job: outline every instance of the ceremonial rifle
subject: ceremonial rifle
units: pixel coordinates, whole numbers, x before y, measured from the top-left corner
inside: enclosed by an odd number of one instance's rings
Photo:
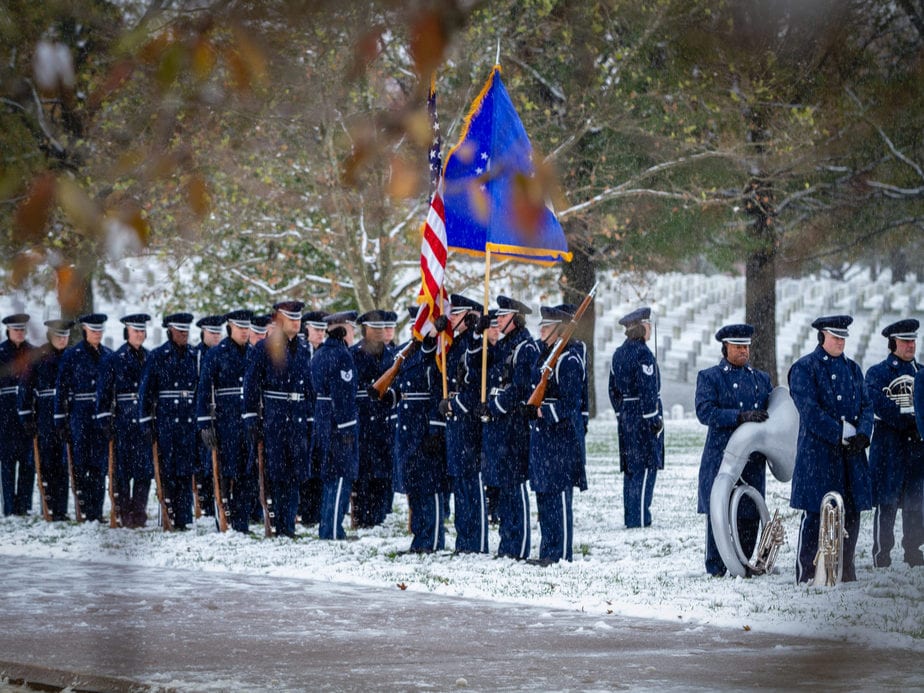
[[[415,352],[420,345],[420,341],[412,338],[395,357],[394,363],[374,382],[372,386],[378,395],[378,399],[382,399],[397,375],[403,362]]]
[[[173,531],[173,523],[169,511],[169,503],[165,496],[161,474],[158,447],[156,439],[152,442],[152,451],[156,489],[156,493],[160,507],[162,529],[165,531]]]
[[[265,538],[273,536],[273,528],[269,508],[269,502],[266,495],[265,474],[264,451],[263,441],[259,440],[257,444],[258,473],[259,479],[259,493],[264,519]]]
[[[215,446],[211,448],[211,457],[213,476],[213,489],[215,500],[219,531],[224,532],[228,531],[227,508],[227,499],[223,497],[217,446],[217,434],[215,437]],[[210,407],[211,423],[213,431],[216,419],[216,410],[215,391],[213,386],[211,392],[211,403]]]
[[[33,449],[37,483],[41,496],[41,504],[43,519],[50,522],[52,520],[48,506],[48,501],[46,493],[45,485],[42,478],[38,439],[37,435],[33,437]]]
[[[544,398],[548,380],[560,357],[562,352],[574,333],[582,316],[592,301],[598,286],[596,282],[591,290],[581,303],[570,322],[561,333],[541,367],[541,376],[539,381],[527,402],[527,406],[539,407]]]
[[[114,448],[114,439],[110,438],[108,442],[108,465],[109,483],[108,488],[110,504],[109,523],[109,528],[116,528],[120,526],[119,511],[117,504],[118,494],[115,483],[116,477],[116,468]]]

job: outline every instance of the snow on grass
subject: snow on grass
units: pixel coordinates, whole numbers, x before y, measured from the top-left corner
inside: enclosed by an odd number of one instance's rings
[[[297,540],[262,538],[262,526],[253,525],[254,535],[217,534],[211,521],[203,518],[192,532],[164,534],[155,526],[156,502],[152,492],[148,528],[139,531],[111,530],[106,525],[48,524],[36,517],[0,519],[0,553],[8,557],[29,556],[213,572],[244,573],[344,583],[577,610],[596,616],[593,627],[603,627],[609,613],[686,622],[693,628],[709,625],[857,641],[924,652],[924,569],[905,566],[899,548],[893,549],[893,567],[874,571],[871,567],[871,513],[863,514],[857,553],[858,582],[823,590],[795,585],[794,569],[799,513],[788,507],[788,486],[768,477],[768,507],[781,509],[788,542],[780,552],[777,574],[753,579],[709,578],[702,568],[706,517],[696,514],[697,471],[706,430],[694,420],[667,421],[667,462],[656,483],[652,527],[628,530],[623,526],[622,479],[618,471],[614,422],[592,421],[588,437],[588,492],[575,494],[574,562],[543,568],[487,555],[453,555],[450,550],[432,555],[408,555],[407,506],[403,496],[395,496],[394,512],[383,527],[357,531],[358,541],[326,543],[317,539],[317,529],[300,528]],[[539,534],[533,502],[533,556],[538,554]],[[449,524],[446,544],[451,549],[455,536]],[[901,521],[896,524],[896,546],[900,548]],[[492,549],[496,549],[496,531],[492,533]]]

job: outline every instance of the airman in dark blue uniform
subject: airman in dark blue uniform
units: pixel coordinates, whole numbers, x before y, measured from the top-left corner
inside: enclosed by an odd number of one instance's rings
[[[258,485],[255,466],[250,465],[248,441],[242,424],[244,395],[243,384],[250,347],[248,341],[252,311],[242,309],[230,312],[222,317],[226,323],[227,337],[207,352],[201,364],[196,402],[198,428],[200,437],[208,450],[211,465],[211,451],[216,448],[219,467],[220,501],[227,504],[228,518],[232,529],[244,533],[249,532],[249,518],[255,502]]]
[[[125,342],[119,349],[105,357],[101,364],[97,390],[96,420],[105,441],[114,440],[115,468],[115,479],[110,479],[116,495],[121,525],[128,528],[144,527],[147,519],[147,504],[153,472],[151,438],[146,435],[138,421],[139,388],[148,351],[143,345],[147,334],[147,324],[151,319],[148,314],[139,313],[125,316],[119,320],[125,325],[124,334]]]
[[[71,445],[77,497],[83,517],[88,521],[101,521],[108,461],[106,440],[96,423],[96,396],[102,361],[113,352],[101,344],[106,314],[90,314],[79,317],[84,333],[84,339],[64,352],[60,363],[55,396],[55,420],[60,437]]]
[[[30,317],[27,313],[7,316],[2,321],[6,328],[7,339],[0,343],[0,429],[3,433],[0,437],[0,483],[2,487],[4,515],[25,515],[31,510],[35,473],[34,462],[32,458],[32,442],[21,424],[18,405],[20,383],[27,371],[31,357],[32,346],[26,339],[26,327]]]
[[[320,476],[323,485],[321,517],[319,527],[319,538],[329,540],[346,538],[342,523],[350,499],[351,489],[359,470],[358,443],[357,374],[349,347],[352,342],[357,311],[343,311],[326,317],[328,337],[311,360],[311,377],[316,393],[312,447],[317,450],[320,461]]]
[[[843,546],[843,582],[856,581],[854,557],[859,528],[861,511],[871,508],[871,483],[866,453],[873,427],[873,407],[860,367],[842,354],[852,317],[844,315],[818,317],[811,326],[818,330],[818,345],[813,352],[799,359],[790,369],[789,380],[791,394],[800,416],[798,445],[793,477],[790,506],[803,511],[797,555],[796,582],[809,582],[814,576],[814,560],[817,552],[821,502],[827,491],[839,492],[844,501],[846,535]]]
[[[447,376],[449,380],[449,398],[440,402],[440,412],[447,418],[446,435],[447,470],[452,486],[457,552],[484,553],[488,552],[488,514],[483,480],[481,475],[482,441],[482,421],[477,409],[480,398],[481,381],[480,370],[473,370],[472,364],[481,362],[482,334],[476,331],[485,308],[479,303],[462,295],[454,294],[450,297],[451,307],[450,321],[455,335],[447,356]]]
[[[624,518],[626,528],[649,526],[652,522],[650,508],[658,470],[664,467],[663,407],[660,398],[660,372],[654,355],[646,344],[651,335],[650,308],[642,307],[622,317],[618,323],[626,328],[626,340],[613,354],[609,382],[609,397],[617,416],[620,459],[620,471],[624,473],[623,486]]]
[[[198,462],[194,476],[199,505],[203,515],[210,516],[215,515],[215,497],[212,470],[211,451],[201,438],[197,441],[198,449]],[[200,340],[195,349],[197,364],[197,372],[201,375],[203,365],[207,353],[222,341],[225,330],[225,315],[209,315],[199,319],[195,324],[200,328]]]
[[[254,443],[263,438],[265,453],[265,483],[268,495],[272,500],[276,536],[294,537],[300,485],[310,476],[309,421],[312,417],[311,403],[315,399],[312,384],[309,347],[299,336],[303,303],[299,301],[282,301],[273,306],[275,327],[271,336],[255,345],[244,378],[244,407],[243,420]],[[259,416],[262,402],[262,421]]]
[[[357,392],[359,451],[359,474],[352,488],[352,514],[355,527],[370,527],[382,524],[391,509],[393,493],[392,481],[393,463],[394,426],[389,424],[391,404],[369,396],[368,390],[394,362],[394,350],[384,341],[385,328],[396,325],[397,315],[391,311],[373,310],[358,317],[357,322],[361,327],[364,338],[350,348],[358,377]]]
[[[311,476],[303,482],[300,487],[298,514],[301,522],[305,526],[317,525],[320,519],[322,492],[322,483],[319,475],[320,461],[314,458],[315,451],[309,441],[309,446],[312,455]],[[310,311],[303,314],[302,319],[302,333],[306,339],[309,350],[312,357],[326,338],[326,324],[323,319],[330,313],[323,311]],[[308,435],[310,441],[313,434],[313,414],[309,422]],[[312,414],[314,409],[314,400],[311,404]]]
[[[868,369],[865,379],[872,402],[875,419],[869,457],[872,479],[873,503],[875,507],[873,533],[873,567],[888,567],[891,563],[890,552],[894,545],[894,525],[898,510],[902,511],[904,561],[913,566],[924,565],[921,547],[924,542],[924,446],[915,421],[914,385],[916,375],[923,370],[915,358],[917,333],[920,323],[915,319],[904,319],[885,327],[880,334],[888,339],[889,357]]]
[[[764,422],[768,419],[767,407],[772,386],[769,374],[752,368],[750,364],[750,346],[754,328],[746,324],[733,324],[722,327],[714,336],[722,345],[722,358],[718,365],[700,371],[697,378],[695,406],[698,420],[709,428],[700,466],[698,492],[698,513],[706,513],[706,542],[705,565],[708,575],[726,575],[727,569],[716,546],[709,517],[709,506],[712,487],[720,468],[726,446],[734,431],[744,422]],[[750,557],[757,542],[760,519],[759,511],[753,501],[745,496],[741,503],[736,520],[740,544],[745,554]],[[743,470],[740,481],[751,486],[764,497],[766,458],[761,452],[753,452]]]
[[[500,294],[497,299],[497,323],[501,337],[495,347],[493,362],[489,368],[487,410],[490,418],[483,426],[484,460],[482,474],[486,485],[497,489],[497,510],[500,540],[497,553],[501,556],[519,559],[528,559],[531,549],[531,534],[530,503],[527,482],[529,470],[530,428],[526,412],[526,402],[532,392],[532,375],[540,349],[525,326],[525,316],[533,312],[526,304]]]
[[[198,378],[196,353],[188,343],[189,331],[193,316],[187,313],[178,313],[164,317],[162,324],[168,331],[168,341],[150,352],[144,366],[139,394],[139,422],[144,430],[153,427],[154,441],[157,445],[163,495],[175,528],[183,531],[192,520],[192,477],[198,463],[195,400]]]
[[[587,396],[585,346],[577,340],[569,340],[549,377],[543,400],[538,407],[526,406],[531,421],[529,476],[536,498],[541,536],[538,562],[542,565],[573,559],[573,488],[586,489],[585,415]],[[570,322],[576,312],[575,305],[564,304],[553,307],[541,306],[540,337],[543,347],[534,367],[532,380],[533,390],[540,381],[543,363],[560,335],[563,322]]]
[[[20,389],[19,398],[19,416],[27,436],[38,439],[39,458],[42,486],[40,490],[44,495],[52,521],[67,521],[69,475],[64,446],[57,434],[54,419],[54,402],[59,364],[68,343],[73,321],[65,320],[49,320],[44,323],[47,328],[47,343],[39,348],[37,354]]]

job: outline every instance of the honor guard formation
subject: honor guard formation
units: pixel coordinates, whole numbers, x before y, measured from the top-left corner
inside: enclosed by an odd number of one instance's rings
[[[4,515],[29,515],[37,482],[44,520],[67,521],[70,501],[76,522],[108,522],[111,527],[142,528],[148,524],[148,500],[153,484],[163,530],[185,530],[197,516],[213,517],[217,529],[248,533],[252,523],[262,523],[266,536],[295,537],[297,523],[317,529],[319,540],[350,540],[343,522],[349,510],[352,529],[381,525],[391,511],[394,493],[407,494],[412,554],[446,550],[445,527],[452,509],[457,553],[487,553],[492,523],[499,533],[498,556],[544,565],[573,558],[573,489],[586,490],[585,439],[588,422],[587,347],[572,335],[594,292],[583,303],[540,306],[538,337],[527,330],[528,304],[502,295],[492,310],[463,295],[451,295],[449,313],[434,320],[426,336],[395,345],[397,313],[386,310],[305,313],[302,301],[280,301],[265,315],[243,309],[200,318],[181,312],[162,317],[167,341],[150,350],[145,346],[150,314],[122,315],[124,344],[114,352],[101,344],[106,314],[45,322],[47,343],[35,349],[26,339],[29,314],[5,316],[6,340],[0,343],[0,454]],[[790,507],[801,510],[795,580],[828,585],[856,579],[855,554],[861,511],[873,508],[873,566],[890,566],[896,518],[901,510],[903,561],[924,566],[924,372],[915,358],[918,320],[908,318],[882,328],[884,359],[864,373],[845,353],[852,317],[832,314],[813,321],[819,345],[791,365],[787,388],[773,388],[770,376],[750,365],[752,325],[727,324],[714,335],[721,352],[717,365],[698,372],[695,395],[696,418],[708,429],[700,467],[697,512],[705,514],[705,572],[712,576],[769,573],[783,534],[778,516],[771,520],[764,501],[767,466],[782,481],[792,480]],[[665,454],[659,366],[648,344],[652,334],[651,309],[642,306],[619,319],[626,338],[612,356],[608,393],[616,418],[626,528],[652,525],[651,500]],[[539,518],[538,558],[533,558],[530,489]],[[190,345],[192,326],[199,329],[199,344]],[[83,338],[68,345],[76,324]]]

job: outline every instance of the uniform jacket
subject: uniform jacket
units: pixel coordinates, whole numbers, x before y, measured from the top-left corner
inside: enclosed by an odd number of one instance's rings
[[[526,415],[525,405],[532,392],[532,373],[540,352],[538,345],[525,328],[519,328],[498,341],[493,362],[488,374],[488,408],[493,418],[483,426],[483,446],[484,452],[483,481],[490,486],[510,486],[527,481],[529,462],[529,421]]]
[[[229,336],[208,351],[201,362],[196,401],[197,427],[199,431],[210,427],[214,428],[218,439],[218,456],[222,478],[235,478],[246,469],[246,454],[248,441],[242,421],[244,410],[244,380],[250,347],[246,342],[243,346],[237,345]]]
[[[100,422],[113,416],[112,425],[115,436],[115,446],[121,472],[134,478],[149,479],[153,476],[152,454],[150,437],[144,433],[138,419],[139,392],[144,365],[150,352],[142,346],[136,350],[126,343],[102,360],[97,388],[97,399],[96,418]]]
[[[368,353],[363,347],[364,342],[359,342],[350,348],[357,375],[357,403],[359,450],[359,478],[391,479],[393,472],[394,423],[389,421],[391,410],[390,402],[370,398],[366,390],[394,363],[395,352],[393,347],[385,345],[380,355]]]
[[[19,390],[18,411],[21,423],[34,420],[37,430],[42,465],[63,465],[65,461],[62,444],[56,433],[54,418],[54,404],[58,370],[63,351],[55,350],[51,345],[46,343],[33,353],[37,355],[25,377]]]
[[[643,340],[627,340],[613,353],[609,382],[609,397],[617,416],[620,459],[620,471],[637,474],[645,469],[664,468],[664,445],[663,430],[657,435],[652,432],[653,421],[663,421],[663,410],[660,398],[660,373],[654,355]]]
[[[819,345],[813,352],[799,359],[791,368],[789,374],[790,391],[800,416],[798,447],[794,470],[790,506],[817,513],[824,494],[835,490],[843,496],[845,503],[859,510],[869,509],[871,505],[871,488],[869,468],[865,452],[848,454],[842,444],[843,422],[849,422],[860,433],[871,436],[873,424],[873,407],[860,368],[855,362],[843,356],[832,358]]]
[[[71,434],[73,461],[76,468],[90,467],[105,470],[109,467],[105,440],[98,428],[95,421],[97,388],[102,362],[113,352],[102,344],[98,349],[92,348],[85,339],[64,351],[61,358],[56,385],[55,404],[55,422],[67,419]]]
[[[712,485],[720,468],[725,449],[732,435],[739,425],[738,416],[742,410],[766,410],[772,386],[769,375],[750,366],[736,367],[723,358],[719,364],[699,372],[697,379],[695,402],[697,418],[708,430],[699,472],[698,499],[698,513],[708,513]],[[741,474],[741,479],[764,495],[766,458],[761,453],[753,453]],[[749,502],[746,507],[753,508]]]
[[[314,385],[316,397],[312,447],[317,449],[321,466],[320,477],[326,481],[342,477],[352,480],[357,478],[359,469],[358,444],[357,372],[349,349],[344,340],[328,337],[317,350],[311,361],[311,380]]]
[[[530,443],[529,480],[534,491],[538,493],[557,493],[575,485],[582,490],[587,488],[585,468],[584,411],[587,386],[583,343],[572,341],[567,344],[548,379],[544,398],[540,407],[541,417],[530,422]],[[533,368],[531,384],[533,388],[540,382],[543,357],[541,353]]]
[[[919,369],[915,375],[913,396],[914,400],[915,416],[919,435],[924,437],[924,369]]]
[[[924,443],[918,433],[914,413],[901,413],[899,405],[885,393],[885,389],[898,378],[904,376],[913,380],[922,367],[916,361],[906,362],[891,354],[885,360],[871,367],[866,373],[865,380],[872,402],[875,419],[869,457],[874,505],[894,505],[898,503],[905,482],[911,478],[924,476]]]
[[[482,337],[468,329],[460,335],[456,336],[447,355],[447,373],[449,392],[455,394],[452,400],[452,416],[447,423],[446,432],[447,467],[449,477],[473,477],[481,471],[482,423],[475,413],[475,408],[480,400],[481,377],[480,370],[474,370],[473,364],[481,359]]]
[[[18,403],[19,387],[22,380],[27,375],[33,348],[27,341],[16,347],[11,340],[7,339],[0,343],[0,427],[4,432],[4,436],[25,436],[18,414]]]

